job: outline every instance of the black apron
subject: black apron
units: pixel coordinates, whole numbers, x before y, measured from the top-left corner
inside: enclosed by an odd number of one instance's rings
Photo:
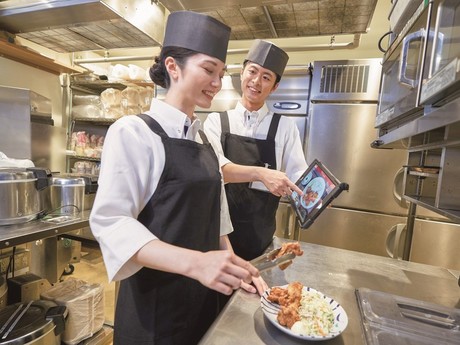
[[[229,209],[234,231],[228,235],[236,254],[247,260],[251,260],[262,254],[272,241],[276,226],[276,212],[280,198],[270,193],[249,188],[249,183],[227,183],[226,188]],[[266,140],[255,139],[230,133],[228,114],[225,112],[220,114],[222,131],[221,141],[225,157],[234,163],[249,166],[263,166],[276,170],[275,138],[281,114],[274,114],[268,131]]]
[[[137,219],[162,241],[182,247],[205,252],[219,249],[220,225],[220,206],[221,176],[216,155],[203,132],[200,132],[204,145],[189,140],[170,138],[158,123],[148,116],[141,113],[140,117],[148,124],[152,131],[160,136],[165,149],[165,165],[157,189]],[[114,330],[114,345],[195,344],[199,341],[216,317],[218,312],[218,293],[205,287],[195,280],[179,275],[147,268],[143,268],[128,279],[121,280],[116,309]]]

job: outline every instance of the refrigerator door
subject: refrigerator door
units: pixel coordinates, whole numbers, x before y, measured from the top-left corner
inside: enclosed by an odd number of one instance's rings
[[[302,145],[303,147],[305,144],[305,136],[307,129],[307,116],[300,116],[285,114],[280,113],[280,115],[287,117],[289,117],[296,125],[299,132],[300,137]]]
[[[401,168],[407,161],[407,150],[372,149],[369,144],[377,137],[373,126],[376,110],[376,104],[311,104],[305,152],[308,164],[316,158],[325,164],[329,169],[340,181],[348,183],[350,187],[349,192],[343,193],[333,202],[333,206],[383,213],[407,215],[407,204],[401,197],[404,172]]]
[[[337,208],[332,207],[325,210],[312,226],[306,230],[300,230],[299,239],[301,241],[351,250],[377,255],[388,256],[386,241],[388,234],[395,228],[404,226],[407,218],[403,217],[395,216]]]
[[[410,257],[410,261],[439,266],[451,269],[460,270],[460,224],[447,223],[417,219],[415,220]]]

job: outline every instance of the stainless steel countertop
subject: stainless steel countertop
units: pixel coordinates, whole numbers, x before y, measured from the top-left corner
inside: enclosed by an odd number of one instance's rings
[[[451,307],[460,308],[460,288],[458,284],[458,272],[437,267],[318,245],[300,242],[304,254],[294,260],[293,264],[284,271],[277,269],[261,273],[269,286],[282,285],[295,281],[299,281],[318,290],[341,303],[348,316],[349,322],[347,327],[341,335],[333,339],[320,342],[324,344],[341,344],[354,345],[365,344],[360,315],[355,295],[355,289],[363,287]],[[201,345],[268,344],[301,344],[316,343],[297,339],[280,331],[265,318],[261,309],[259,296],[238,289],[234,294],[223,311],[200,342]],[[275,238],[272,247],[278,247],[287,240]]]
[[[85,227],[89,226],[89,222],[90,210],[86,210],[81,212],[75,219],[56,224],[44,221],[39,219],[20,224],[8,225],[0,226],[0,249],[2,249],[18,245],[37,240],[64,234]]]

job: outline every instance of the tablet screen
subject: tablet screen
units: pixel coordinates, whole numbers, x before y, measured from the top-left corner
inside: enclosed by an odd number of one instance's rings
[[[308,227],[323,209],[343,190],[348,188],[347,184],[342,183],[330,173],[322,163],[315,159],[310,166],[298,180],[296,184],[303,192],[302,197],[295,192],[294,191],[290,197],[291,203],[294,207],[300,223],[302,227]]]

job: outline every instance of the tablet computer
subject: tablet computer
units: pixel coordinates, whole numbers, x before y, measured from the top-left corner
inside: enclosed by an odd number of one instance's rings
[[[289,200],[296,213],[300,226],[304,229],[308,228],[325,208],[344,190],[349,190],[348,184],[339,181],[319,160],[315,159],[308,168],[297,181],[296,184],[303,192],[302,197],[295,191],[289,196]]]

